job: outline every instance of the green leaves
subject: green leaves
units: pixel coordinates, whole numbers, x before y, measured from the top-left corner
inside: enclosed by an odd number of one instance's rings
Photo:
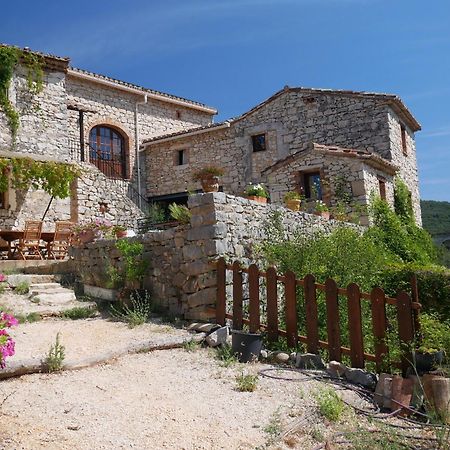
[[[43,190],[55,198],[67,198],[70,194],[70,186],[77,176],[81,176],[81,169],[74,165],[64,163],[35,161],[30,158],[14,158],[8,159],[4,158],[0,158],[0,192],[5,192],[8,188],[8,174],[11,173],[11,184],[14,189],[21,189],[26,190],[30,188]]]
[[[15,68],[20,61],[27,69],[27,85],[29,92],[33,95],[37,94],[43,90],[43,79],[44,75],[43,68],[44,60],[40,55],[14,47],[0,46],[0,109],[5,113],[14,142],[16,137],[20,122],[19,114],[12,104],[8,97],[8,91],[14,72]]]

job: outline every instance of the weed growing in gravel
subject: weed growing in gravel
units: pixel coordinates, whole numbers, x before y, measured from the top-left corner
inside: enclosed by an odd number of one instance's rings
[[[258,376],[257,375],[245,374],[242,372],[241,374],[236,376],[236,387],[238,391],[243,392],[252,392],[256,389],[258,380]]]
[[[341,398],[340,398],[332,387],[323,387],[316,392],[314,396],[318,404],[319,410],[322,416],[331,421],[334,422],[338,421],[344,411],[345,406]]]
[[[36,322],[41,320],[42,318],[39,313],[33,312],[32,313],[24,314],[17,314],[15,315],[19,323],[31,323]]]
[[[199,344],[193,340],[183,341],[183,349],[188,352],[194,352],[198,350],[199,346]]]
[[[216,358],[220,361],[220,365],[224,367],[228,367],[238,362],[236,355],[233,353],[232,348],[229,344],[224,344],[216,348]]]
[[[65,348],[60,342],[60,333],[57,333],[55,343],[54,345],[51,345],[50,349],[44,363],[46,368],[49,373],[61,370],[63,362],[65,358]]]
[[[279,410],[277,410],[272,416],[269,423],[264,429],[264,431],[269,437],[266,444],[270,446],[271,445],[272,445],[277,441],[280,436],[282,432],[282,428],[280,414]]]
[[[146,323],[149,318],[152,311],[152,303],[149,292],[147,290],[143,296],[136,290],[135,293],[130,295],[131,307],[125,304],[117,308],[111,305],[110,311],[112,316],[119,320],[126,322],[131,329],[139,325]]]
[[[92,317],[95,315],[95,311],[91,308],[87,307],[74,307],[74,308],[67,310],[62,313],[62,317],[65,318],[73,320],[84,319]]]
[[[24,295],[29,293],[29,289],[30,285],[27,281],[20,281],[16,286],[14,290],[15,293],[20,295]]]

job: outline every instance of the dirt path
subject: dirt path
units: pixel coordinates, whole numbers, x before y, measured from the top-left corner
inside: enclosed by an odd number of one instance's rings
[[[153,449],[249,449],[264,443],[267,438],[264,428],[280,407],[293,406],[298,400],[297,391],[289,384],[267,379],[260,380],[259,388],[251,394],[235,391],[235,374],[239,367],[224,369],[205,350],[189,353],[181,349],[126,356],[112,364],[59,374],[37,374],[0,382],[0,399],[14,392],[3,404],[0,435],[5,436],[2,449]],[[252,371],[261,368],[259,364],[251,367]]]

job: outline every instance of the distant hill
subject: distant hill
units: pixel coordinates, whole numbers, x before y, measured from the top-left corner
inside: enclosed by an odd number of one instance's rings
[[[443,235],[447,234],[450,235],[450,202],[427,200],[422,200],[421,203],[423,227],[432,235]]]

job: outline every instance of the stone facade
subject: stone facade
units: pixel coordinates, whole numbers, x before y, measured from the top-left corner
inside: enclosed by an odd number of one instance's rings
[[[151,231],[136,239],[144,244],[144,258],[150,264],[143,286],[151,292],[153,300],[173,312],[182,315],[187,319],[206,320],[214,318],[214,307],[216,299],[216,274],[213,262],[222,255],[230,261],[236,259],[246,265],[255,260],[254,246],[264,239],[264,224],[272,212],[277,210],[282,211],[284,225],[287,233],[291,233],[299,227],[304,233],[317,230],[328,232],[344,223],[325,220],[320,217],[302,212],[293,212],[279,206],[269,205],[262,205],[256,202],[222,193],[193,195],[189,199],[189,207],[192,214],[190,224],[161,231]],[[108,281],[107,268],[109,263],[120,267],[120,256],[114,246],[114,241],[98,241],[81,248],[73,249],[74,266],[85,283],[105,287]],[[359,228],[351,224],[345,224],[349,226]]]
[[[136,201],[138,188],[136,164],[136,135],[139,140],[161,134],[209,124],[215,110],[199,103],[135,86],[99,75],[67,67],[70,60],[41,54],[44,62],[43,91],[32,96],[27,88],[27,71],[21,64],[16,68],[10,87],[9,98],[20,115],[20,126],[14,147],[5,115],[0,110],[0,157],[19,157],[23,154],[35,159],[79,163],[84,167],[84,174],[74,187],[71,198],[53,201],[46,217],[44,229],[52,229],[56,220],[71,220],[86,221],[99,216],[99,202],[107,202],[109,209],[107,215],[113,222],[135,227],[136,220],[144,214],[129,197]],[[85,143],[89,140],[89,131],[96,125],[111,126],[123,136],[127,153],[127,170],[128,178],[122,181],[108,178],[89,161],[89,149],[85,150],[86,164],[80,161],[80,110],[83,111]],[[11,189],[6,193],[7,201],[0,211],[0,228],[22,228],[25,220],[41,218],[50,200],[49,196],[42,191],[21,192]],[[142,163],[140,176],[145,177],[145,168]]]
[[[275,189],[265,175],[265,169],[306,147],[308,143],[342,147],[372,153],[400,168],[398,173],[407,183],[412,192],[412,197],[417,218],[420,211],[417,172],[413,130],[419,130],[419,126],[397,97],[377,94],[352,93],[348,92],[287,88],[238,118],[225,123],[223,127],[214,127],[175,136],[164,136],[145,142],[148,197],[199,189],[200,185],[192,182],[192,173],[209,164],[221,166],[226,171],[221,180],[224,192],[240,195],[248,183],[267,182],[269,190],[275,194],[272,200],[278,202],[282,199],[279,183]],[[379,168],[378,173],[354,174],[348,182],[357,181],[355,177],[363,182],[365,192],[355,196],[367,198],[372,190],[379,190],[373,180],[378,176],[385,177],[387,185],[387,200],[392,201],[392,175]],[[265,133],[266,151],[254,152],[252,148],[252,136]],[[341,175],[348,176],[352,169],[345,160],[338,164],[337,156],[329,161],[328,166],[335,166],[334,172],[339,172],[339,166],[346,167]],[[179,149],[185,149],[188,156],[186,164],[178,165],[174,156]],[[400,121],[406,128],[407,157],[403,155]],[[294,182],[288,182],[289,189],[298,189]],[[325,159],[315,164],[325,164]]]

